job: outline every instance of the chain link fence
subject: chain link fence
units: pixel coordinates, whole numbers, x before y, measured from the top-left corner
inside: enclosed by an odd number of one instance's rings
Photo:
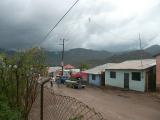
[[[66,120],[104,120],[101,114],[96,112],[93,108],[91,108],[83,103],[74,98],[67,96],[62,95],[59,93],[55,93],[53,89],[49,88],[46,86],[44,86],[43,101],[43,118],[40,117],[42,113],[41,110],[41,89],[40,84],[37,90],[37,94],[36,99],[33,105],[29,115],[29,120]]]

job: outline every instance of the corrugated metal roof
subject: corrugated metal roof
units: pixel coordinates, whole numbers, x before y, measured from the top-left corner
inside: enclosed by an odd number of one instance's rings
[[[101,72],[104,72],[106,68],[116,63],[109,63],[101,65],[100,65],[93,68],[89,69],[83,72],[90,74],[101,74]]]
[[[85,73],[94,74],[102,74],[100,73],[105,71],[105,69],[113,69],[111,70],[115,69],[116,70],[123,69],[130,70],[128,69],[135,70],[141,70],[146,69],[148,68],[156,65],[156,60],[154,59],[143,59],[141,60],[131,60],[125,61],[121,63],[109,63],[94,67],[94,68],[84,71]]]
[[[107,67],[106,69],[127,69],[125,70],[129,69],[140,70],[147,69],[148,68],[156,65],[156,60],[154,59],[144,59],[140,60],[131,60],[125,61],[121,63],[114,64]]]

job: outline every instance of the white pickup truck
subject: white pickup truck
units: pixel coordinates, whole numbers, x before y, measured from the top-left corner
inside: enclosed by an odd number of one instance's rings
[[[83,85],[81,81],[81,80],[72,81],[70,80],[66,80],[65,83],[67,87],[75,88],[80,89],[81,88],[85,88],[86,85]]]

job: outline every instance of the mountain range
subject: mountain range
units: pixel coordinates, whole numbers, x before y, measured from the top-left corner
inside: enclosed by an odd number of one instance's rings
[[[88,67],[93,67],[98,65],[107,63],[111,62],[114,63],[121,62],[126,60],[141,59],[145,59],[152,58],[158,53],[160,53],[160,45],[154,45],[142,50],[136,50],[121,52],[117,52],[101,51],[88,49],[80,48],[73,49],[66,51],[65,50],[64,57],[64,63],[67,64],[71,64],[77,66],[77,67],[81,65],[79,64],[86,64],[90,66]],[[60,65],[61,57],[61,52],[52,52],[46,51],[46,54],[48,59],[48,63],[53,66],[56,65]]]
[[[111,52],[103,50],[103,51],[94,50],[81,48],[72,49],[64,52],[64,63],[67,64],[71,64],[77,67],[81,66],[79,65],[82,64],[86,64],[90,67],[93,67],[98,65],[107,63],[111,62],[114,63],[121,62],[126,60],[141,59],[153,58],[157,53],[160,53],[160,45],[154,45],[142,50],[136,50],[121,52]],[[61,61],[61,57],[62,55],[60,51],[45,51],[47,60],[47,64],[50,66],[55,66],[60,65]],[[7,50],[7,54],[10,55],[11,55],[16,51]],[[0,52],[5,51],[2,49],[0,49]]]

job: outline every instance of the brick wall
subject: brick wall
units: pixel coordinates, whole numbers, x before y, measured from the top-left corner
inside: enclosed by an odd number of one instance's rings
[[[156,65],[157,63],[156,68],[156,83],[157,89],[160,93],[160,55],[156,57]]]

